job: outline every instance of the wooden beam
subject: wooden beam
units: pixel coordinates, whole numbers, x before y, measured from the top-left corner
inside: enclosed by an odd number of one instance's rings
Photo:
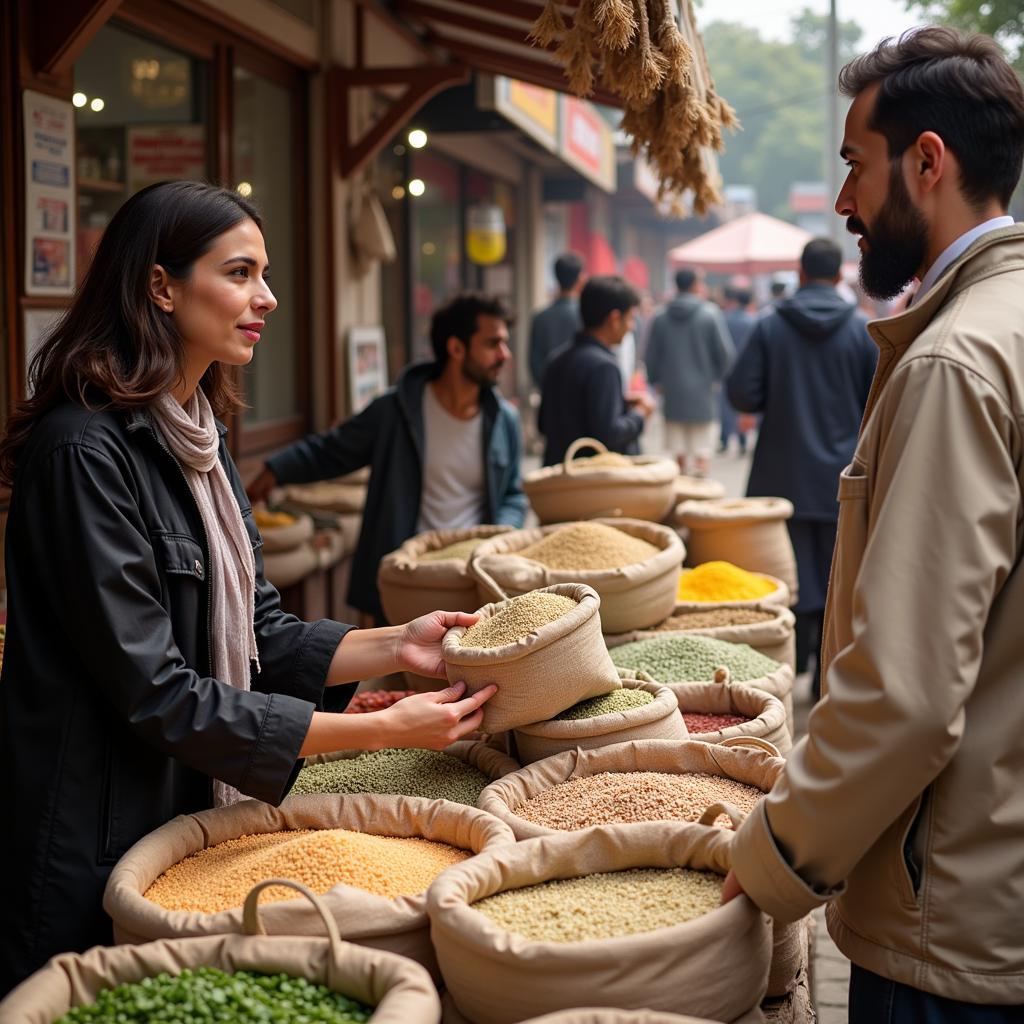
[[[526,25],[521,31],[505,24],[476,17],[416,0],[397,0],[396,7],[399,13],[429,23],[437,23],[477,33],[485,37],[503,40],[524,46],[553,52],[558,48],[554,43],[543,48],[530,42],[528,36],[530,25]]]
[[[58,3],[32,5],[33,68],[36,72],[57,76],[70,72],[72,65],[101,27],[105,24],[120,5],[121,0],[62,0]]]

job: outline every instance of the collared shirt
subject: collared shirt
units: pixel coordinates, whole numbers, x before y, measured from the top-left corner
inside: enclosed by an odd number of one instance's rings
[[[913,298],[913,304],[917,304],[926,292],[931,288],[946,269],[975,241],[983,235],[993,230],[1014,225],[1012,216],[1000,216],[981,223],[960,236],[943,251],[928,270]]]

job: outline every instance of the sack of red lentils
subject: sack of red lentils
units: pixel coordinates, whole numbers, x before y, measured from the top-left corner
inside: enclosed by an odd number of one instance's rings
[[[789,588],[791,600],[794,604],[798,595],[798,585],[796,559],[786,524],[794,511],[792,503],[783,498],[769,497],[743,498],[684,502],[676,510],[676,522],[688,531],[687,547],[689,564],[694,566],[711,561],[727,561],[748,570],[767,574],[782,579]]]
[[[524,479],[523,488],[541,524],[560,523],[604,517],[620,517],[661,522],[674,506],[677,468],[672,460],[654,456],[627,456],[611,452],[597,439],[580,437],[569,448],[561,464],[545,467],[527,474]],[[578,452],[591,449],[598,454],[577,458]]]
[[[707,743],[717,743],[736,737],[754,737],[771,743],[784,755],[792,749],[792,739],[787,723],[785,708],[780,700],[764,691],[745,684],[723,684],[713,683],[693,683],[665,684],[675,696],[691,740]]]
[[[731,1020],[757,1006],[765,993],[771,953],[771,921],[744,895],[720,907],[721,886],[729,866],[728,837],[723,830],[679,823],[658,822],[593,828],[583,835],[549,835],[490,852],[449,872],[435,882],[427,896],[432,935],[445,984],[458,1009],[471,1021],[506,1024],[592,1002],[596,993],[608,1007],[680,1012],[716,1020]]]
[[[450,682],[464,680],[471,694],[491,683],[498,685],[498,692],[483,706],[482,731],[495,733],[552,718],[580,701],[605,694],[622,687],[603,641],[599,616],[600,598],[590,587],[579,583],[550,586],[480,608],[480,621],[472,627],[453,627],[442,640],[442,654]]]
[[[686,740],[687,732],[673,692],[642,673],[635,674],[620,670],[622,688],[605,695],[578,703],[549,721],[523,726],[514,730],[515,744],[519,759],[524,765],[567,750],[590,749],[630,740]]]
[[[466,528],[429,531],[416,535],[381,560],[378,568],[377,583],[385,616],[392,625],[403,624],[435,610],[474,612],[479,605],[476,580],[467,573],[469,556],[480,541],[511,531],[512,527],[484,525]]]
[[[180,1002],[183,993],[191,991],[229,1009],[235,1000],[254,999],[275,1019],[292,1019],[306,1008],[315,1013],[326,1006],[351,1012],[369,1011],[372,1024],[436,1024],[441,1013],[438,997],[430,977],[420,965],[397,955],[342,942],[332,914],[312,892],[287,880],[273,880],[276,885],[296,888],[322,936],[326,927],[327,938],[266,936],[257,902],[263,887],[258,885],[247,895],[242,920],[243,934],[156,941],[134,946],[96,947],[83,954],[61,953],[12,991],[0,1005],[0,1021],[10,1024],[50,1024],[77,1008],[90,1006],[101,992],[150,980],[143,992],[151,1006],[163,997]],[[265,983],[257,986],[236,971],[289,976],[287,991]],[[137,988],[107,996],[131,1006],[137,997]]]
[[[516,531],[484,542],[475,550],[468,571],[477,579],[482,600],[494,600],[561,583],[583,583],[593,588],[601,597],[601,623],[603,632],[616,633],[652,626],[670,615],[676,603],[676,591],[685,549],[674,530],[654,523],[628,519],[604,519]]]
[[[287,877],[304,883],[320,895],[345,940],[410,957],[436,973],[425,912],[425,891],[439,873],[479,852],[514,841],[508,828],[485,812],[446,801],[362,794],[341,797],[328,795],[288,797],[278,808],[255,800],[178,817],[137,842],[116,865],[105,888],[104,908],[113,921],[115,939],[118,943],[236,933],[242,931],[242,903],[249,886],[268,877]],[[304,902],[276,889],[262,913],[270,932],[283,935],[308,935],[320,932],[319,916]]]

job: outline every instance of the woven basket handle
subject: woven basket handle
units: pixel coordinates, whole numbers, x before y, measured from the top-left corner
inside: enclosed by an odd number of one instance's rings
[[[602,442],[594,438],[588,437],[580,437],[571,443],[566,453],[564,460],[564,470],[567,475],[572,475],[576,471],[572,468],[575,457],[579,451],[585,448],[593,448],[600,454],[608,453],[608,449]]]
[[[781,753],[777,747],[769,741],[759,737],[749,736],[734,736],[718,741],[718,745],[729,747],[748,747],[764,751],[775,757],[782,757]]]
[[[709,805],[698,819],[698,823],[704,825],[713,825],[716,819],[723,814],[729,817],[735,829],[739,829],[745,819],[746,815],[733,804],[726,801],[721,801]]]
[[[333,957],[337,959],[340,952],[341,936],[336,922],[321,898],[306,886],[296,881],[287,879],[268,879],[257,884],[249,891],[243,906],[243,932],[248,935],[267,935],[260,916],[259,907],[259,897],[266,888],[273,886],[283,886],[296,890],[312,904],[323,920],[331,947]]]
[[[491,597],[492,601],[508,601],[508,596],[501,587],[493,578],[478,562],[476,558],[471,558],[467,566],[467,573],[478,582]]]

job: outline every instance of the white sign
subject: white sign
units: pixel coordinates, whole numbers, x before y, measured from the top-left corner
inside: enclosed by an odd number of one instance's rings
[[[384,330],[379,327],[351,327],[348,333],[348,361],[350,414],[358,413],[387,388],[387,360]]]

